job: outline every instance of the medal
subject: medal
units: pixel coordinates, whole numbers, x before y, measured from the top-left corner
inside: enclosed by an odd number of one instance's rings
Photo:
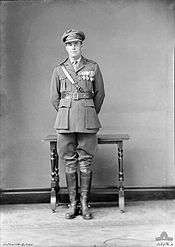
[[[86,81],[90,80],[92,82],[94,80],[95,72],[93,71],[83,71],[79,73],[79,76],[84,80],[88,80]]]
[[[82,79],[85,80],[86,78],[85,71],[83,71],[82,74]]]
[[[90,81],[92,82],[94,80],[95,72],[94,71],[90,71]]]

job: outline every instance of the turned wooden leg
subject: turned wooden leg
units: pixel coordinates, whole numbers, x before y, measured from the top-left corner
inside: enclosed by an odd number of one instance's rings
[[[52,211],[55,212],[56,208],[56,199],[57,185],[57,181],[58,183],[57,179],[56,170],[58,173],[58,163],[57,165],[58,160],[57,149],[56,142],[52,141],[50,143],[50,153],[51,169],[51,192],[50,203]]]
[[[119,178],[118,176],[119,180],[119,208],[121,213],[125,212],[124,211],[124,205],[125,207],[124,202],[124,178],[123,163],[123,142],[121,141],[119,142],[118,143],[118,157],[119,173]]]
[[[59,159],[57,151],[57,142],[56,145],[56,151],[55,156],[56,154],[55,163],[56,161],[55,168],[55,174],[56,188],[55,187],[56,191],[56,197],[57,203],[59,199],[58,198],[59,193],[58,195],[58,193],[60,188],[59,183],[59,169],[58,165],[59,163]]]

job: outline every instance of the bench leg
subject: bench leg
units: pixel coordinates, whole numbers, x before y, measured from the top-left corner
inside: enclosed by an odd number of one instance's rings
[[[125,208],[124,195],[124,179],[123,162],[123,142],[121,141],[122,142],[118,142],[118,157],[119,173],[119,178],[118,176],[119,180],[119,208],[121,213],[123,213],[125,209],[123,208]]]
[[[55,213],[56,208],[57,196],[59,188],[59,183],[58,166],[58,160],[57,147],[57,143],[51,141],[50,144],[50,153],[51,171],[51,190],[50,205],[53,213],[54,211]]]

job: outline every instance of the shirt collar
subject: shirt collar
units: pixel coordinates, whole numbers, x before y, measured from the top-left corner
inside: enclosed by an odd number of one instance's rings
[[[73,62],[77,61],[77,63],[79,63],[82,57],[81,55],[80,58],[76,60],[73,59],[69,57],[69,59],[72,65]]]

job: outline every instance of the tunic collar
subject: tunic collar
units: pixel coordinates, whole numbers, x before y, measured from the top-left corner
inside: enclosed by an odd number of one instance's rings
[[[77,62],[77,66],[78,65],[82,57],[80,55],[80,58],[76,60],[72,58],[69,57],[70,62],[73,64],[75,62]]]
[[[85,67],[86,61],[86,60],[82,55],[81,57],[76,70],[74,70],[73,66],[69,58],[66,59],[62,64],[63,64],[69,69],[77,73],[78,71]]]

